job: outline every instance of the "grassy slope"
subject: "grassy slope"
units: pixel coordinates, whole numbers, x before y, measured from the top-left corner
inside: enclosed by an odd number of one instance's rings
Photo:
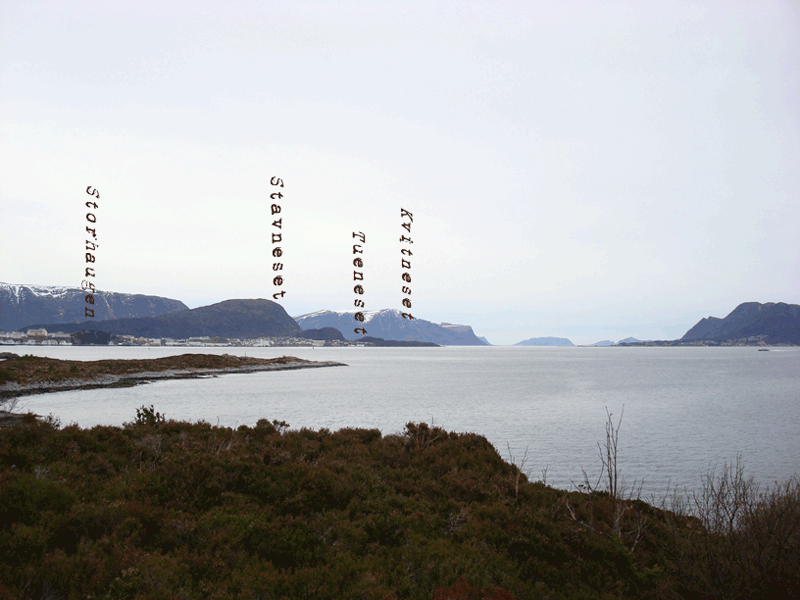
[[[222,428],[203,423],[167,422],[152,410],[144,410],[126,427],[62,428],[34,420],[0,431],[0,598],[421,598],[442,600],[460,598],[676,598],[669,590],[679,588],[671,569],[667,515],[642,502],[627,503],[619,535],[614,532],[608,494],[569,493],[528,481],[480,435],[451,433],[410,423],[402,435],[382,436],[378,430],[287,431],[285,424],[261,420],[256,427]],[[672,521],[672,530],[697,535],[689,521]]]

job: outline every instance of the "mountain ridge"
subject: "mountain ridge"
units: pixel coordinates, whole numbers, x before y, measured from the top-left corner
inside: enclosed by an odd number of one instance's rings
[[[99,291],[93,294],[95,302],[92,308],[96,317],[87,319],[84,315],[85,299],[87,292],[77,287],[61,286],[45,286],[29,284],[11,284],[0,281],[0,331],[13,331],[37,323],[93,323],[118,318],[152,317],[170,313],[188,310],[187,306],[179,300],[158,296],[117,292]]]
[[[231,299],[203,307],[152,317],[110,320],[91,323],[40,325],[49,331],[59,330],[69,333],[83,329],[90,329],[118,335],[133,335],[138,337],[183,339],[202,336],[247,339],[263,337],[303,337],[303,331],[278,303],[265,299]]]
[[[365,328],[369,336],[382,338],[386,340],[430,342],[440,345],[469,345],[482,346],[486,344],[475,335],[471,326],[448,323],[435,323],[422,319],[404,319],[400,310],[394,309],[384,309],[369,311],[360,311],[364,316],[364,322],[355,321],[356,310],[334,311],[325,309],[293,317],[302,329],[326,327],[334,327],[340,330],[345,338],[352,341],[361,339],[362,335],[355,333],[354,328]]]
[[[800,345],[800,305],[777,302],[760,303],[756,302],[746,302],[739,305],[724,318],[710,316],[702,319],[685,333],[679,341],[686,342],[706,341],[777,344],[785,344]]]

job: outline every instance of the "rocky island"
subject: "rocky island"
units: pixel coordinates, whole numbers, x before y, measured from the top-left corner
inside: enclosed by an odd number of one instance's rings
[[[154,359],[75,361],[32,356],[20,356],[14,353],[0,353],[0,399],[5,399],[48,392],[107,387],[127,387],[161,379],[173,379],[211,377],[229,373],[247,373],[272,370],[286,370],[338,366],[347,366],[342,363],[332,362],[316,362],[288,356],[271,359],[235,356],[227,354],[185,354]]]

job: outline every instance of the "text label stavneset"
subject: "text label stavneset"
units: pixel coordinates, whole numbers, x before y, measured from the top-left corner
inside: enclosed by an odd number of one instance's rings
[[[271,223],[274,229],[272,235],[272,256],[275,258],[281,258],[283,254],[282,247],[276,244],[282,244],[282,216]],[[278,274],[273,279],[273,285],[279,287],[283,285],[284,281],[283,274]],[[284,187],[284,183],[282,179],[273,176],[270,180],[270,184],[274,186]],[[271,204],[271,215],[274,216],[281,213],[281,206],[277,204]],[[283,271],[284,264],[280,262],[273,262],[272,268],[274,272]],[[285,196],[279,191],[270,194],[270,198],[274,200],[283,198]],[[285,295],[285,289],[273,294],[273,299],[277,300]]]

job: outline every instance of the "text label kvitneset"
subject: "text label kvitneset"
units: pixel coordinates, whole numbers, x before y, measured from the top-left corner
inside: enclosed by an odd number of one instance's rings
[[[406,230],[409,236],[401,235],[399,242],[409,245],[401,248],[401,269],[404,270],[400,277],[405,284],[411,282],[411,277],[410,273],[411,265],[410,258],[405,258],[413,255],[409,247],[413,242],[410,237],[411,229],[413,221],[413,214],[402,208],[401,209],[401,218],[408,218],[408,222],[401,223],[401,227]],[[407,297],[402,300],[403,307],[411,309],[411,299]],[[403,294],[410,296],[412,291],[409,286],[403,284],[402,289]],[[415,318],[410,313],[402,312],[403,317],[409,319]]]

